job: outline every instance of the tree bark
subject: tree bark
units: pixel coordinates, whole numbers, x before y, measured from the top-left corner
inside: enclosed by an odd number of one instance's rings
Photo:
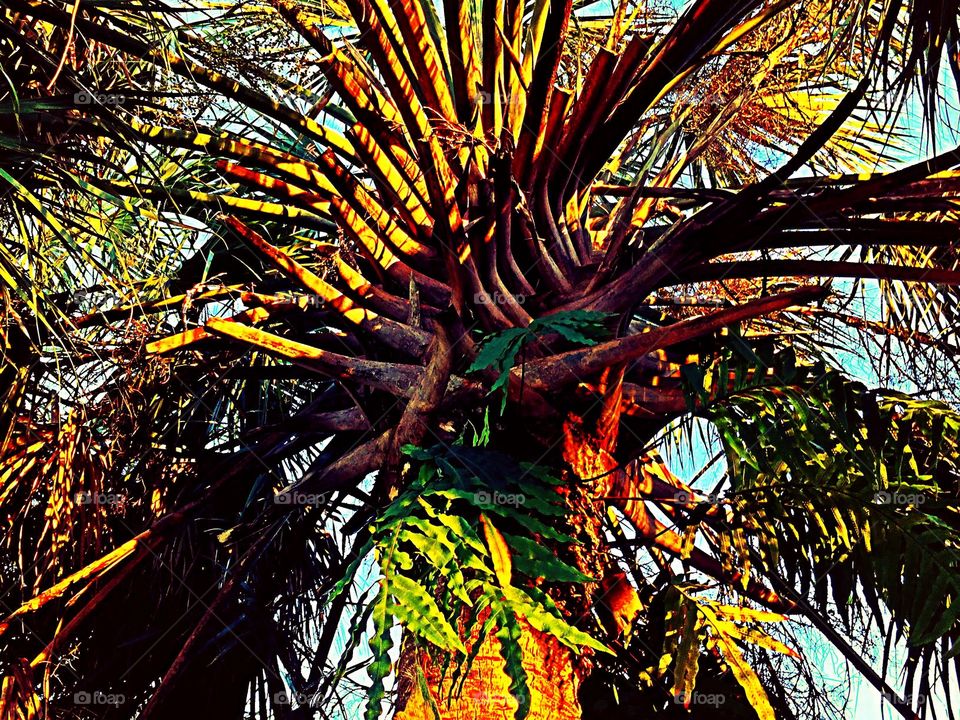
[[[518,705],[510,690],[510,680],[506,674],[498,640],[493,628],[484,640],[458,695],[450,698],[452,666],[447,667],[445,675],[439,661],[432,659],[406,637],[402,645],[398,673],[398,711],[393,720],[467,720],[513,720]],[[580,720],[581,714],[578,692],[586,671],[586,664],[576,658],[552,636],[539,632],[520,619],[523,630],[520,643],[530,699],[530,710],[526,720]],[[487,612],[483,612],[467,645],[471,649]],[[433,703],[426,697],[418,677],[421,672]]]

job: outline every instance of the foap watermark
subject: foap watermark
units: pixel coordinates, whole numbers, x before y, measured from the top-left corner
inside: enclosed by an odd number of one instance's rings
[[[510,107],[520,102],[520,97],[515,97],[512,95],[507,95],[501,94],[497,95],[486,91],[480,91],[476,94],[478,98],[477,102],[481,105],[489,105],[498,104],[503,107]]]
[[[716,505],[721,503],[724,498],[718,493],[701,493],[682,490],[678,490],[674,495],[674,500],[677,504],[686,505],[697,503],[703,503]]]
[[[926,705],[928,699],[927,695],[921,693],[913,694],[908,694],[904,696],[900,696],[888,690],[881,691],[881,698],[884,703],[888,703],[894,705],[902,703],[910,707],[921,708]]]
[[[327,302],[321,295],[309,294],[307,295],[303,295],[297,296],[297,300],[305,307],[310,308],[322,308]]]
[[[318,506],[325,505],[329,499],[329,493],[308,493],[297,491],[287,491],[275,494],[273,500],[275,505],[300,506]]]
[[[71,301],[77,304],[85,304],[92,299],[95,295],[94,291],[86,289],[81,289],[71,293],[70,297]]]
[[[473,299],[475,305],[507,305],[511,300],[520,305],[524,304],[526,297],[521,294],[502,293],[497,291],[492,293],[482,292],[475,293]]]
[[[292,692],[284,690],[275,692],[273,696],[273,704],[277,706],[291,706],[295,705],[300,707],[309,705],[313,698],[310,693]]]
[[[507,710],[510,705],[510,699],[514,696],[494,693],[488,693],[479,689],[475,689],[461,696],[463,699],[467,700],[472,708],[485,708],[489,711],[494,709]]]
[[[126,102],[126,98],[123,94],[104,93],[85,91],[81,91],[74,94],[73,99],[75,105],[91,105],[95,104],[105,106],[113,106],[122,105]]]
[[[74,693],[73,698],[74,704],[80,706],[118,706],[123,704],[127,701],[125,695],[117,693],[105,693],[98,691],[93,692],[79,691]]]
[[[91,492],[77,492],[75,495],[75,502],[80,505],[120,505],[126,502],[126,495],[119,493]]]
[[[524,494],[520,493],[506,493],[498,491],[479,491],[474,494],[474,503],[481,506],[497,505],[518,507],[524,504],[526,499]]]
[[[685,707],[696,706],[707,706],[718,707],[726,702],[726,698],[724,694],[720,693],[706,693],[694,691],[689,693],[680,693],[674,696],[674,703]]]
[[[908,506],[919,506],[925,504],[928,500],[927,496],[922,493],[906,493],[898,491],[891,491],[887,490],[875,492],[873,499],[875,503],[883,505],[899,506],[903,507]]]
[[[115,305],[122,301],[118,298],[100,288],[82,288],[69,293],[67,302],[79,309],[86,308],[94,308]]]
[[[716,109],[726,107],[730,104],[733,98],[719,93],[707,93],[698,97],[690,97],[682,99],[676,104],[680,107],[699,107],[712,109]]]

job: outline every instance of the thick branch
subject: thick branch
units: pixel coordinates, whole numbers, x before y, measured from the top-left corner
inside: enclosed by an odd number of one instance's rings
[[[321,349],[254,328],[219,318],[211,318],[205,325],[210,331],[263,349],[272,354],[285,358],[302,367],[343,381],[374,388],[401,397],[412,397],[424,380],[425,368],[416,365],[375,361],[347,356]],[[446,391],[459,399],[482,392],[477,385],[460,377],[453,376]]]
[[[263,237],[235,218],[226,215],[223,220],[241,237],[249,243],[287,275],[315,294],[327,305],[345,318],[368,332],[376,339],[395,349],[415,357],[420,357],[429,341],[429,335],[421,330],[409,327],[388,318],[381,317],[372,311],[358,305],[344,294],[266,241]]]
[[[758,299],[704,316],[682,321],[672,325],[600,344],[593,347],[571,351],[527,363],[523,368],[514,368],[512,372],[519,376],[522,371],[526,384],[542,392],[553,391],[563,386],[582,381],[606,368],[619,363],[628,362],[656,350],[717,331],[732,324],[821,299],[828,294],[828,288],[821,286],[808,286],[786,293]]]

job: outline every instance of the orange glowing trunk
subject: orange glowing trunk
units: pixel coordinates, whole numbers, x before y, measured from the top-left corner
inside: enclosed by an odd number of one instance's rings
[[[505,671],[499,641],[492,630],[484,640],[459,693],[450,698],[452,667],[446,671],[412,643],[404,641],[399,664],[398,711],[393,720],[477,720],[513,720],[518,704],[510,691],[511,682]],[[520,618],[522,661],[530,694],[530,709],[526,720],[580,720],[582,715],[578,692],[591,667],[589,659],[575,656],[552,636],[537,631]],[[608,476],[618,429],[621,379],[621,375],[614,377],[613,387],[603,413],[595,434],[583,433],[581,419],[572,416],[564,427],[564,458],[576,477],[582,479]],[[580,521],[581,529],[597,523],[597,518],[583,514]],[[476,641],[476,631],[464,641],[469,650]],[[598,570],[582,563],[585,573]],[[479,628],[486,616],[483,612],[479,621],[474,627]],[[568,605],[569,611],[579,604],[575,601]]]
[[[394,720],[436,720],[438,711],[440,720],[513,720],[518,703],[510,692],[510,681],[504,670],[499,641],[492,631],[485,639],[458,696],[450,699],[451,669],[447,671],[441,684],[441,668],[411,643],[404,643],[399,666],[399,710]],[[521,621],[523,632],[520,642],[530,695],[530,711],[526,720],[580,720],[581,712],[577,694],[582,677],[582,669],[567,649],[551,636],[542,634]],[[425,682],[418,682],[417,662]],[[435,706],[426,697],[428,692]]]

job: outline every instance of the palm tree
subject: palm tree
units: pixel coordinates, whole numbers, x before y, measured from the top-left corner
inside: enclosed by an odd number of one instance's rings
[[[389,0],[173,5],[7,0],[0,24],[5,51],[0,176],[8,188],[3,220],[4,382],[0,501],[9,523],[2,551],[3,717],[327,717],[382,716],[388,694],[399,718],[584,718],[614,707],[661,717],[822,717],[830,702],[791,627],[811,626],[906,718],[934,710],[934,683],[949,691],[959,630],[958,434],[954,321],[960,158],[953,151],[902,164],[913,129],[901,122],[916,85],[934,134],[946,67],[957,73],[958,4],[941,0],[696,0],[677,10],[673,3],[501,2]],[[866,387],[841,351],[878,342],[878,381],[902,372],[929,385],[935,397]],[[686,461],[726,465],[714,493],[670,471],[687,446]],[[698,429],[710,433],[717,458],[690,450]],[[882,671],[862,655],[870,640],[883,643]],[[900,665],[906,671],[899,691],[888,677]]]

